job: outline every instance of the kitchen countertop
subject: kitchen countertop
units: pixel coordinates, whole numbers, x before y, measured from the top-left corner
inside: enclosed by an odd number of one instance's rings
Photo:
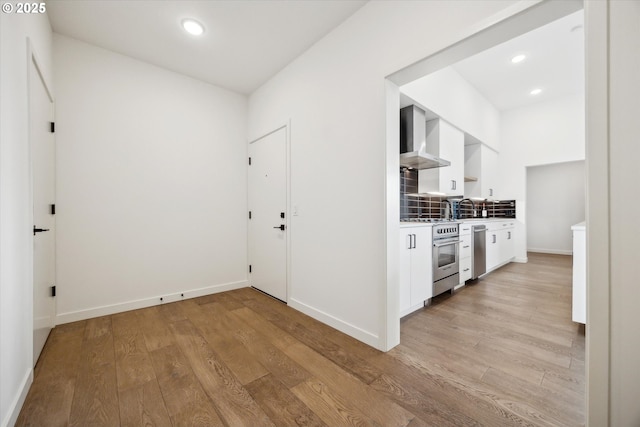
[[[511,221],[515,221],[515,218],[468,218],[470,219],[465,219],[451,220],[450,222],[461,224],[462,223],[473,223],[494,222]],[[442,222],[418,222],[404,221],[400,221],[400,228],[417,227],[432,227],[433,225],[442,224]]]
[[[432,226],[437,223],[420,222],[416,222],[402,221],[400,223],[400,228],[419,227],[432,227]]]

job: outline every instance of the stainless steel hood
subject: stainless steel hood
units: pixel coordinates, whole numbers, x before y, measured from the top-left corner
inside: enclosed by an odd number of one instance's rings
[[[400,154],[400,165],[404,167],[408,167],[420,170],[423,169],[428,169],[446,166],[450,166],[450,161],[444,160],[423,151],[414,151]]]
[[[403,107],[400,111],[400,165],[404,167],[409,167],[417,169],[426,169],[450,166],[451,163],[425,151],[426,141],[426,124],[425,111],[414,105]]]

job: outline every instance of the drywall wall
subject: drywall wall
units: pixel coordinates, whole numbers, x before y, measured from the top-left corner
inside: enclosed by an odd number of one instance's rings
[[[527,239],[526,215],[528,199],[526,192],[526,167],[537,166],[581,160],[585,160],[585,141],[584,96],[580,94],[574,96],[558,98],[524,107],[503,111],[501,117],[501,148],[499,158],[499,194],[502,199],[516,199],[516,222],[515,239],[516,261],[526,261]]]
[[[51,63],[51,29],[46,15],[24,15],[1,13],[0,18],[0,147],[0,426],[13,425],[18,414],[32,380],[33,356],[33,295],[32,284],[33,237],[29,231],[33,224],[32,215],[30,160],[28,136],[28,59],[27,38],[31,41],[33,51],[37,57],[47,84],[53,90]]]
[[[488,101],[452,67],[446,67],[405,85],[401,86],[401,92],[407,95],[440,117],[497,151],[500,151],[500,112]]]
[[[246,97],[216,87],[55,33],[54,38],[54,73],[58,90],[57,111],[57,270],[58,286],[57,319],[59,323],[160,303],[161,296],[167,302],[198,295],[246,285],[247,255],[246,212],[247,197],[246,162]]]
[[[579,161],[548,165],[527,167],[526,184],[527,210],[526,214],[527,246],[527,251],[572,255],[572,235],[571,226],[585,220],[585,185],[586,179],[584,165],[584,161]]]
[[[387,289],[387,238],[395,248],[398,237],[386,231],[397,228],[398,214],[387,213],[387,178],[387,156],[396,156],[386,151],[386,94],[385,77],[461,39],[475,28],[496,20],[493,15],[515,3],[506,1],[456,2],[375,1],[367,4],[250,96],[249,105],[249,140],[254,139],[291,120],[291,195],[293,208],[299,212],[291,220],[291,271],[289,304],[298,309],[380,349],[388,349],[397,343],[386,339],[388,295],[398,292],[391,278]]]

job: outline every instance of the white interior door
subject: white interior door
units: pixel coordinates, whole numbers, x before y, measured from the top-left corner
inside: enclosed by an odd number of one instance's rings
[[[55,309],[55,301],[52,294],[55,278],[55,218],[52,206],[55,202],[55,140],[51,123],[53,119],[53,104],[52,99],[33,56],[29,69],[29,122],[32,165],[33,211],[34,227],[33,231],[34,247],[33,270],[33,361],[35,365],[54,323]]]
[[[287,191],[286,128],[282,128],[249,144],[250,165],[249,170],[249,205],[250,215],[248,231],[249,236],[248,247],[251,286],[285,302],[287,301],[287,222],[288,218],[287,205]]]

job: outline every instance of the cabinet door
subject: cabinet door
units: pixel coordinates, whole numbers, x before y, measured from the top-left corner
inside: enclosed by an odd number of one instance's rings
[[[480,179],[481,187],[481,197],[492,199],[498,199],[496,187],[498,180],[498,154],[491,149],[483,145],[481,148],[481,175]]]
[[[423,193],[432,192],[439,192],[448,195],[455,195],[459,196],[464,194],[464,165],[465,161],[464,142],[464,133],[450,124],[440,119],[427,121],[427,132],[426,151],[450,162],[450,166],[431,169],[419,170],[419,192]]]
[[[440,187],[439,191],[451,195],[464,195],[464,164],[465,160],[464,145],[464,133],[448,123],[441,120],[440,127],[440,157],[451,162],[449,167],[438,168],[440,176]]]
[[[399,295],[400,311],[401,315],[411,306],[411,259],[412,251],[411,247],[413,242],[412,233],[412,229],[401,229],[400,236],[400,246],[399,285],[400,294]]]
[[[431,227],[414,228],[415,242],[411,255],[411,305],[416,305],[432,297],[432,242]]]
[[[500,264],[500,238],[499,240],[501,230],[488,230],[486,234],[486,267],[488,271],[494,268]]]
[[[509,261],[515,256],[514,235],[513,237],[514,228],[508,228],[501,230],[500,248],[501,262],[505,262]]]

